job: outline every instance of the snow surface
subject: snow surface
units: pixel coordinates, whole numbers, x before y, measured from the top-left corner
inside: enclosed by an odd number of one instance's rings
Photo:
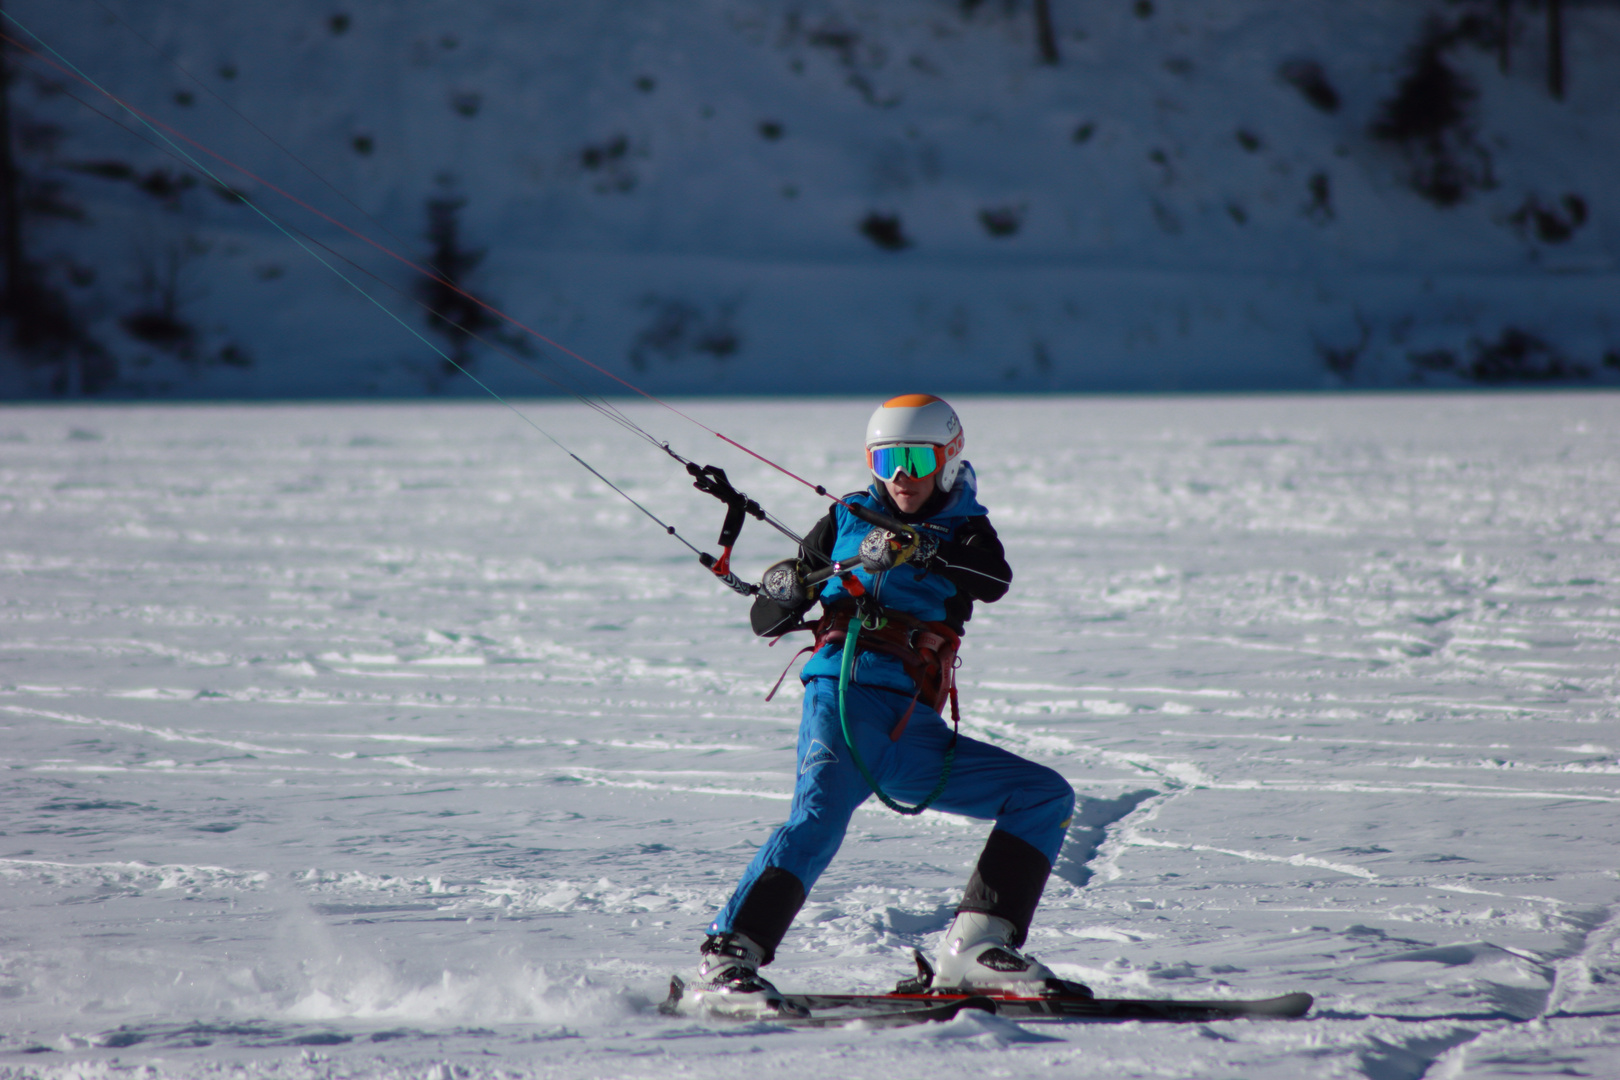
[[[1167,390],[1457,384],[1460,375],[1412,363],[1449,349],[1459,365],[1512,329],[1539,338],[1598,382],[1620,382],[1620,219],[1615,212],[1620,160],[1620,8],[1566,4],[1569,92],[1561,103],[1546,92],[1544,14],[1517,4],[1509,72],[1494,51],[1463,42],[1445,56],[1478,93],[1467,127],[1495,182],[1442,209],[1413,192],[1402,152],[1370,134],[1430,21],[1498,11],[1488,0],[1154,0],[1145,19],[1132,2],[1052,2],[1063,62],[1038,64],[1029,4],[985,0],[600,0],[574,4],[436,0],[348,5],[322,0],[222,4],[214,0],[12,0],[5,11],[105,88],[263,179],[253,179],[174,139],[226,183],[382,278],[382,285],[326,257],[424,333],[410,270],[283,200],[263,183],[276,184],[409,258],[426,259],[427,200],[461,196],[462,245],[488,253],[469,283],[519,320],[660,393],[864,393],[921,375],[940,390]],[[463,380],[443,378],[437,356],[257,216],[204,184],[165,199],[82,168],[113,163],[180,176],[188,169],[127,115],[124,132],[85,106],[117,112],[104,98],[37,59],[24,57],[14,107],[39,133],[23,165],[85,214],[83,222],[38,220],[29,240],[123,369],[119,394],[259,396],[480,393]],[[161,303],[164,285],[196,336],[189,362],[127,335],[120,320]],[[1560,243],[1541,238],[1520,212],[1578,197],[1590,216]],[[1279,73],[1302,60],[1319,63],[1341,102],[1333,113],[1314,106]],[[485,351],[477,367],[505,393],[551,393],[547,384]],[[881,251],[857,227],[870,214],[897,215],[909,249]],[[48,374],[4,368],[0,393],[38,392]],[[981,223],[986,212],[1018,228],[998,237]],[[92,273],[69,285],[63,258]],[[218,359],[233,345],[247,370]]]
[[[792,781],[796,683],[769,705],[761,696],[788,656],[749,635],[745,604],[706,577],[689,553],[497,405],[6,407],[0,424],[0,1077],[935,1077],[1428,1078],[1620,1073],[1620,705],[1615,543],[1620,537],[1620,396],[1559,395],[962,400],[970,450],[1018,576],[1013,593],[972,620],[962,676],[967,730],[1058,768],[1076,784],[1082,807],[1030,939],[1041,959],[1108,994],[1244,997],[1306,989],[1319,1001],[1310,1019],[1165,1027],[1021,1025],[986,1015],[900,1031],[819,1032],[659,1018],[652,1009],[672,973],[691,969],[703,927],[784,810]],[[786,989],[885,988],[937,942],[987,827],[934,814],[906,820],[869,804],[787,940],[772,973]],[[844,489],[860,483],[856,447],[869,402],[691,402],[681,408],[803,474]],[[577,406],[523,403],[522,411],[703,546],[721,517],[667,458]],[[631,414],[804,527],[824,502],[666,412],[639,406]],[[752,522],[737,558],[754,575],[787,545]]]

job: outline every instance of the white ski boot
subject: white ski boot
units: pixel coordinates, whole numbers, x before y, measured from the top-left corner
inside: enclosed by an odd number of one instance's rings
[[[801,1011],[787,1004],[783,996],[772,983],[757,973],[765,951],[745,934],[733,933],[709,936],[701,947],[703,957],[693,983],[686,988],[682,1011],[706,1011],[731,1015],[798,1015]]]
[[[1012,945],[1017,935],[1016,927],[1006,919],[980,912],[958,912],[945,937],[937,968],[932,974],[931,988],[935,990],[985,990],[1032,996],[1051,994],[1090,997],[1092,992],[1082,984],[1061,979],[1049,968]]]

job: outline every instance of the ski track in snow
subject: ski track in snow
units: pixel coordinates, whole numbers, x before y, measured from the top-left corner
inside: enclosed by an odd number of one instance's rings
[[[975,615],[963,654],[964,730],[1062,770],[1083,798],[1030,942],[1059,971],[1111,994],[1239,997],[1308,989],[1319,1001],[1310,1019],[1166,1027],[1020,1025],[978,1014],[922,1029],[817,1032],[663,1019],[650,1011],[756,847],[783,816],[792,781],[797,685],[760,700],[791,651],[751,639],[744,604],[708,579],[687,553],[497,406],[9,407],[0,413],[0,1076],[669,1076],[877,1076],[1479,1077],[1620,1069],[1620,876],[1613,857],[1620,786],[1620,614],[1613,545],[1620,536],[1620,397],[1561,394],[1335,398],[963,400],[970,450],[1018,576],[1012,594]],[[881,988],[908,972],[910,949],[935,947],[987,827],[932,813],[906,820],[868,803],[771,968],[787,989]],[[830,487],[859,486],[858,456],[837,454],[871,403],[690,403],[699,418]],[[696,543],[712,540],[721,512],[660,455],[570,405],[521,406]],[[806,527],[824,504],[783,477],[728,457],[715,460],[788,523]],[[774,533],[751,525],[735,558],[752,575],[783,552]],[[666,412],[628,410],[686,452],[711,452]]]

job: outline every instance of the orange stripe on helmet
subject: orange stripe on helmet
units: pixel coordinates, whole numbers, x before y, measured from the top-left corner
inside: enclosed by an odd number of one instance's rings
[[[936,396],[925,394],[906,394],[889,399],[883,403],[883,407],[920,407],[943,400]]]

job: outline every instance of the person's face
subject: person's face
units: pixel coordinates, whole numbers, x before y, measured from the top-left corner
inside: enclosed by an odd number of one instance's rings
[[[901,471],[892,479],[884,482],[888,493],[902,513],[911,514],[916,513],[935,492],[937,472],[918,480]]]

